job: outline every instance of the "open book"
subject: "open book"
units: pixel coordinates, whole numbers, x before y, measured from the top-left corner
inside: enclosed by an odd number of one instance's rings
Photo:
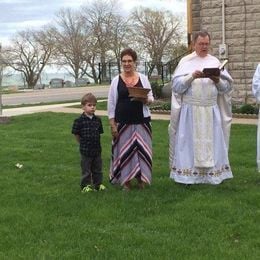
[[[203,69],[204,77],[218,76],[217,77],[220,75],[220,71],[224,69],[224,67],[228,62],[228,60],[224,60],[222,64],[217,68],[205,68]]]

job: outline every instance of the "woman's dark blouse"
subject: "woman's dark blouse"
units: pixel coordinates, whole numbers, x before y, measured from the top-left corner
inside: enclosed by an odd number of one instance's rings
[[[144,118],[143,113],[143,103],[139,101],[134,101],[130,96],[129,98],[129,93],[127,87],[125,83],[122,79],[120,75],[119,78],[117,89],[118,93],[118,98],[115,111],[115,120],[117,123],[128,124],[140,124],[145,123],[150,121],[150,117],[148,117]],[[140,77],[135,87],[143,87]]]

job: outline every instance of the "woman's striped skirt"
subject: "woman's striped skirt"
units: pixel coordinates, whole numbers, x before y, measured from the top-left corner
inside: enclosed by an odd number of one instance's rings
[[[150,123],[145,123],[141,124],[119,124],[118,129],[119,136],[114,140],[112,142],[112,158],[110,168],[110,182],[114,184],[118,184],[123,185],[127,182],[134,178],[138,178],[142,181],[148,184],[152,183],[151,182],[152,164],[152,140],[151,127]]]

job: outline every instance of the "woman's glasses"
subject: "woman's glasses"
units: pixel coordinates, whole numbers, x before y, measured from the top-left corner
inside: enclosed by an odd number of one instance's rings
[[[124,64],[128,63],[132,63],[134,61],[132,60],[122,60],[121,62]]]

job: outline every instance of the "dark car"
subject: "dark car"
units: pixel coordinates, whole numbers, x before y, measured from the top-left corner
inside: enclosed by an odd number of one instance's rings
[[[50,88],[60,88],[64,87],[64,80],[60,78],[54,78],[52,79],[51,79],[49,84],[50,86]]]

